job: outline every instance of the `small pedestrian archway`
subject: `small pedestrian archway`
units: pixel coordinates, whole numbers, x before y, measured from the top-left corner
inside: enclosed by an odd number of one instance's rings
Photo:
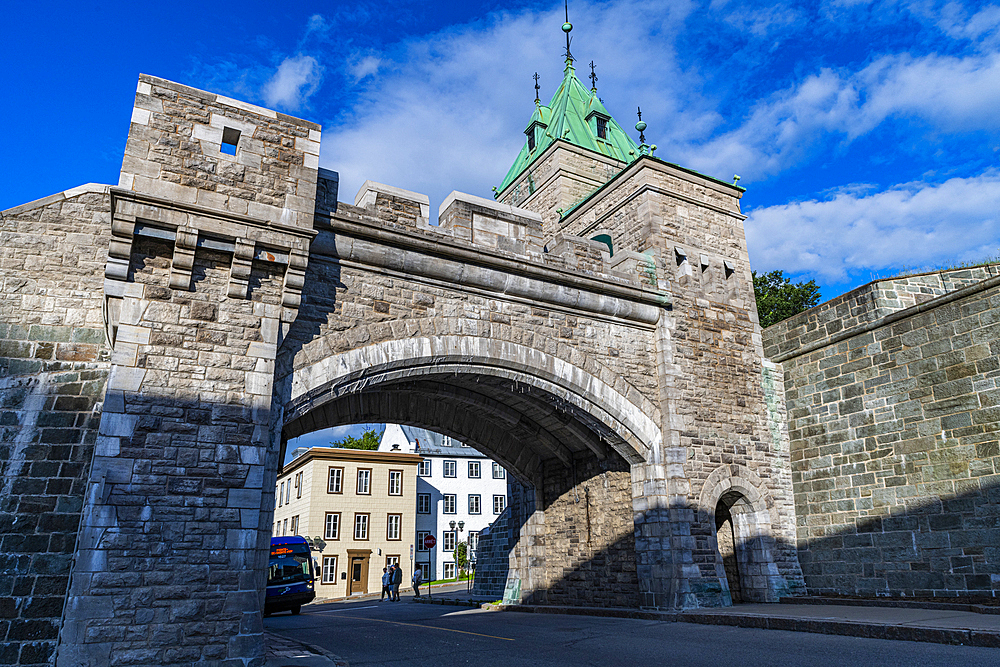
[[[732,465],[719,468],[708,479],[704,488],[701,501],[702,511],[708,514],[706,522],[714,527],[716,570],[720,583],[726,589],[733,604],[756,602],[777,602],[785,587],[774,558],[776,546],[773,530],[775,519],[762,490],[763,484],[753,472],[741,466]]]

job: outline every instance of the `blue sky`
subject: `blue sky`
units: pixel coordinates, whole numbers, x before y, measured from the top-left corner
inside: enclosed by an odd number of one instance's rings
[[[727,180],[737,172],[748,189],[743,201],[752,265],[758,270],[782,269],[799,279],[815,278],[827,297],[906,267],[924,267],[995,256],[1000,250],[1000,8],[996,4],[922,1],[859,2],[852,0],[793,2],[574,0],[570,7],[577,65],[596,61],[600,96],[622,125],[630,128],[639,105],[658,156]],[[7,3],[0,32],[4,133],[0,134],[0,209],[89,182],[117,183],[137,74],[143,72],[265,105],[320,122],[324,127],[321,165],[342,173],[341,200],[350,201],[365,178],[426,193],[435,208],[452,189],[488,196],[517,155],[534,98],[532,73],[540,72],[543,98],[551,95],[561,77],[562,4],[521,2],[281,3],[132,3]]]

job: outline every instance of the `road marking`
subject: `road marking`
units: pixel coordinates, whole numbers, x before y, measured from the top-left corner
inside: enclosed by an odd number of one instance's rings
[[[310,613],[316,614],[325,613],[339,613],[345,611],[352,611],[360,609],[375,608],[379,605],[371,605],[369,606],[365,606],[363,607],[334,610],[311,611]]]
[[[353,617],[347,616],[341,618],[349,618],[354,620],[371,621],[375,621],[399,625],[438,630],[459,633],[509,641],[515,641],[514,639],[461,630],[445,628],[434,626],[419,624],[400,622],[367,617]]]

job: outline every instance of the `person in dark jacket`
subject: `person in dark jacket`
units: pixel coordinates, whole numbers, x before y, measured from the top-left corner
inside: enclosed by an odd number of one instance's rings
[[[393,565],[392,573],[392,594],[394,601],[400,601],[399,589],[403,579],[403,575],[402,570],[398,563]]]

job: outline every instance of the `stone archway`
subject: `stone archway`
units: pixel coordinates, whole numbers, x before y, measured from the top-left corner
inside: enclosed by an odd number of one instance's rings
[[[510,576],[519,580],[522,601],[639,606],[639,584],[635,569],[636,556],[634,498],[632,466],[645,464],[661,433],[647,413],[656,413],[650,402],[638,406],[618,390],[579,366],[527,346],[468,336],[443,336],[383,342],[317,360],[288,376],[289,399],[284,409],[283,440],[319,429],[352,422],[394,422],[427,428],[458,439],[500,462],[527,488],[523,502],[512,502]]]
[[[774,527],[779,524],[772,505],[767,498],[767,489],[757,475],[743,466],[731,465],[717,468],[709,477],[703,486],[700,503],[701,519],[713,528],[716,572],[723,590],[723,600],[728,597],[730,603],[751,602],[775,602],[788,588],[788,584],[780,573],[775,558],[775,538]]]
[[[320,428],[315,417],[324,414],[324,422],[341,420],[349,412],[359,421],[376,420],[374,412],[386,410],[368,395],[401,392],[415,396],[411,410],[421,401],[436,400],[477,408],[475,418],[485,417],[534,431],[545,458],[552,456],[568,466],[572,451],[589,450],[602,460],[610,447],[631,464],[643,464],[660,445],[659,408],[619,377],[614,387],[581,366],[526,345],[473,336],[440,336],[386,341],[334,355],[329,355],[294,370],[283,382],[288,400],[284,407],[284,438],[293,437]],[[435,420],[441,433],[465,437],[504,459],[505,452],[476,436],[474,425],[454,422],[469,415],[457,410],[450,424]],[[582,357],[585,366],[602,371],[597,363]],[[527,471],[516,465],[516,471],[529,478]]]

